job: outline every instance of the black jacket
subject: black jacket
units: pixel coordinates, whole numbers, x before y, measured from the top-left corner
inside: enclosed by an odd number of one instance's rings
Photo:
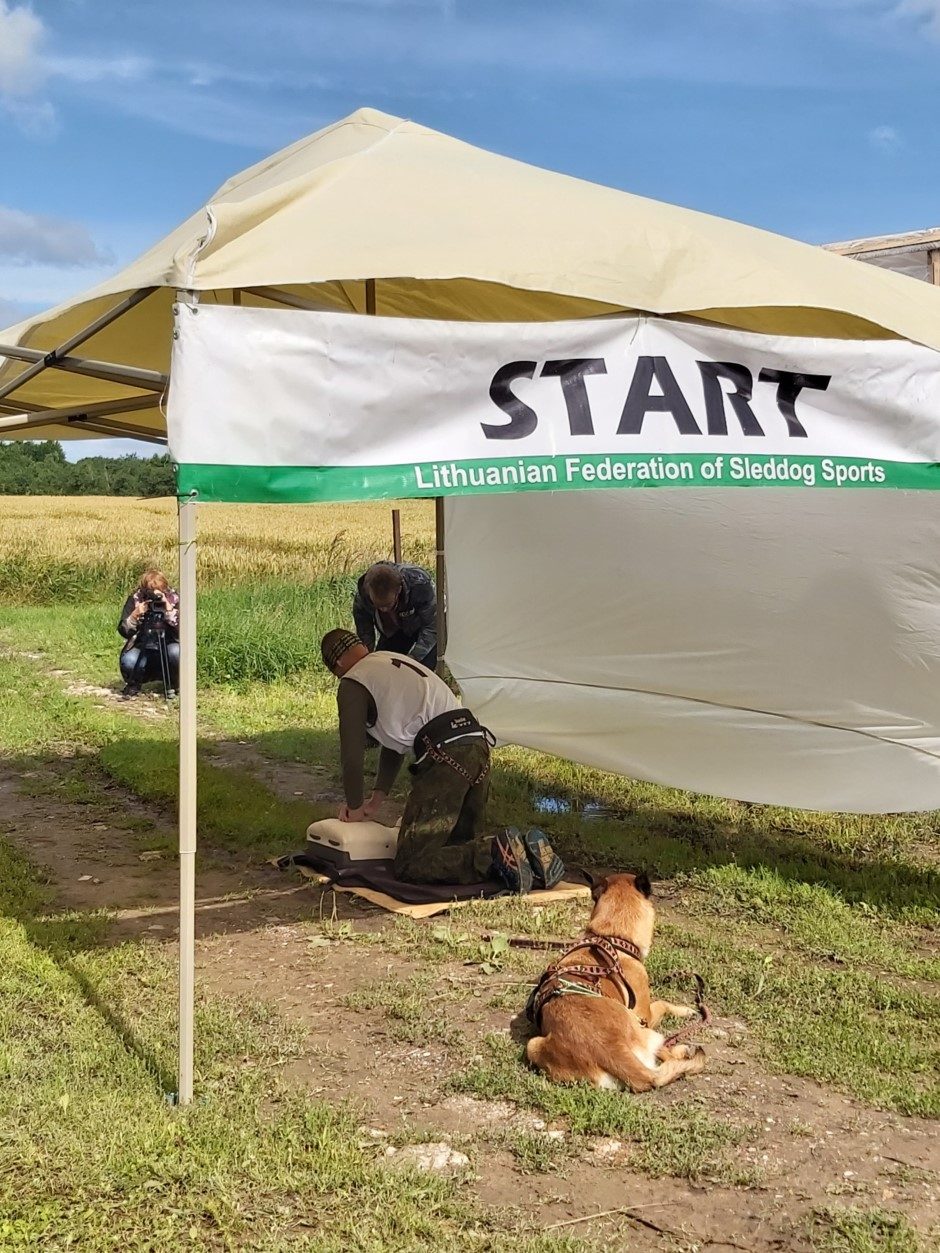
[[[118,632],[126,641],[122,652],[134,646],[139,624],[133,626],[128,620],[132,612],[150,599],[150,595],[143,589],[138,587],[127,599],[123,607],[117,627]],[[179,641],[179,597],[175,590],[171,588],[166,593],[167,608],[166,635],[170,641]]]
[[[433,581],[426,571],[416,566],[387,564],[400,573],[404,584],[396,609],[400,624],[400,632],[411,642],[407,652],[420,662],[437,644],[436,595]],[[353,604],[353,616],[357,635],[372,652],[375,648],[377,639],[383,634],[379,615],[364,591],[364,574],[358,582]]]

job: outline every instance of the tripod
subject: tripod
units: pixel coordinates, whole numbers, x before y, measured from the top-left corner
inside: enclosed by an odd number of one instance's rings
[[[156,651],[159,663],[160,679],[163,686],[166,699],[170,701],[175,695],[175,690],[172,685],[171,668],[169,659],[163,621],[156,623],[145,625],[139,636],[141,653],[147,655]]]
[[[170,700],[175,696],[175,691],[171,684],[169,660],[167,653],[165,635],[162,630],[157,633],[158,649],[160,663],[161,679],[164,689],[165,699]]]

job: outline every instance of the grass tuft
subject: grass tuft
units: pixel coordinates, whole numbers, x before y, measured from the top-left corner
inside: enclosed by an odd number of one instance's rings
[[[914,1229],[903,1214],[879,1209],[872,1210],[830,1208],[816,1212],[809,1236],[815,1253],[918,1253],[925,1248]]]
[[[548,1121],[563,1119],[571,1135],[617,1136],[633,1142],[630,1167],[651,1175],[735,1182],[752,1181],[735,1162],[733,1151],[747,1133],[710,1115],[692,1099],[677,1099],[666,1105],[660,1098],[597,1090],[588,1085],[556,1085],[526,1067],[520,1048],[506,1036],[490,1035],[483,1041],[483,1050],[450,1082],[453,1090],[488,1100],[505,1099],[523,1107],[539,1110]]]

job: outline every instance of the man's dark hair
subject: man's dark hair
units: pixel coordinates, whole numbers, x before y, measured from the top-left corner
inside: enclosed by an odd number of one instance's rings
[[[339,658],[348,650],[361,642],[357,636],[345,629],[335,629],[326,633],[321,641],[321,657],[325,666],[332,672]]]
[[[387,563],[379,563],[371,567],[365,575],[363,585],[364,590],[370,599],[377,597],[381,600],[385,601],[393,595],[397,597],[400,593],[403,586],[403,581],[400,571],[394,566]]]

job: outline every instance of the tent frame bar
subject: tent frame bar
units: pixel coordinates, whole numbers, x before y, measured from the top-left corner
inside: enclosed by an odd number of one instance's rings
[[[133,439],[163,447],[167,447],[167,438],[153,433],[144,433],[141,429],[128,424],[116,422],[104,418],[91,422],[80,420],[80,429],[86,430],[105,435]]]
[[[0,401],[0,415],[4,414],[15,415],[19,417],[27,413],[41,412],[43,407],[36,404],[21,401],[17,401],[16,403]]]
[[[41,360],[35,362],[14,378],[0,387],[0,400],[11,394],[48,368],[54,366],[75,349],[122,316],[158,289],[154,287],[146,287],[133,292],[58,346],[42,356]]]
[[[41,363],[47,367],[159,392],[165,391],[168,383],[168,375],[155,371],[73,356],[63,356],[50,360],[51,355],[40,350],[0,343],[0,356],[35,363]]]
[[[274,303],[313,312],[324,312],[323,305],[274,287],[260,286],[262,287],[244,287],[239,290]]]
[[[156,408],[160,402],[152,395],[129,397],[62,409],[45,409],[30,413],[0,417],[0,439],[6,431],[17,431],[34,427],[42,427],[59,424],[66,425],[84,420]]]

